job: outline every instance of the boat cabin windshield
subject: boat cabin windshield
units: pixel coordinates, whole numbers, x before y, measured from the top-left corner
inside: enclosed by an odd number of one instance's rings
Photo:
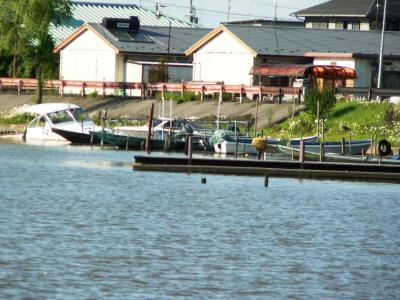
[[[83,120],[87,120],[90,118],[84,113],[83,109],[79,108],[74,108],[76,109],[71,109],[70,111],[73,116],[74,119],[78,122],[85,121]]]
[[[53,124],[57,124],[67,122],[73,122],[74,120],[67,110],[63,110],[61,111],[53,112],[48,114],[48,116],[50,120]]]
[[[57,124],[67,122],[80,122],[88,118],[87,117],[81,108],[76,108],[74,109],[65,110],[49,113],[48,116],[50,120],[53,124]]]

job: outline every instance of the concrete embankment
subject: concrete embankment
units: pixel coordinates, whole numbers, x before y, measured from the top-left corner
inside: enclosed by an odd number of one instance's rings
[[[107,110],[110,117],[119,117],[123,116],[135,118],[145,118],[149,113],[151,103],[155,103],[155,116],[161,116],[162,112],[162,101],[151,100],[111,98],[69,97],[47,96],[43,102],[67,102],[79,105],[90,114],[95,115],[101,110],[103,111]],[[218,108],[218,101],[208,99],[203,102],[197,101],[186,102],[178,104],[174,102],[172,105],[172,113],[174,117],[182,117],[186,118],[190,117],[201,118],[216,116]],[[261,103],[258,108],[257,120],[258,128],[263,128],[272,122],[274,123],[289,117],[289,109],[287,104],[280,104]],[[239,101],[222,102],[220,113],[221,116],[246,120],[254,118],[256,114],[256,106],[254,101],[239,103]],[[7,111],[25,104],[34,104],[34,96],[28,95],[0,94],[0,112]],[[165,115],[169,115],[170,109],[170,101],[166,101],[164,109]],[[302,110],[304,106],[296,106],[297,111]]]

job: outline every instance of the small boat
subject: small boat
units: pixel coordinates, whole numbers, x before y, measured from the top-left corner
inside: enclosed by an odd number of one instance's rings
[[[324,153],[323,161],[342,162],[357,162],[364,163],[387,164],[400,164],[400,156],[394,156],[390,158],[375,157],[371,156],[361,155],[343,155],[335,153]],[[277,145],[277,147],[281,153],[291,156],[296,159],[298,159],[300,154],[299,148],[291,146]],[[306,159],[313,160],[320,160],[320,153],[311,152],[305,151],[304,156]]]
[[[91,133],[96,140],[115,146],[121,149],[139,150],[143,150],[145,148],[146,138],[139,136],[133,136],[115,133],[116,132],[102,131],[96,131]],[[152,150],[163,150],[167,147],[168,139],[163,140],[159,139],[151,139],[150,143]],[[171,144],[170,151],[183,151],[185,148],[185,142],[181,140],[172,139]]]
[[[235,154],[237,149],[237,154],[251,154],[255,155],[258,154],[258,150],[252,146],[253,138],[251,137],[242,136],[238,135],[237,138],[234,133],[226,130],[216,130],[214,136],[210,139],[213,145],[216,153],[225,154]],[[299,144],[300,140],[311,141],[316,140],[316,136],[310,136],[310,137],[287,139],[275,138],[270,137],[266,138],[267,146],[275,146],[279,143],[284,143]]]
[[[24,131],[23,138],[25,141],[36,140],[62,141],[64,142],[68,140],[63,136],[53,131],[59,129],[65,132],[69,132],[70,134],[77,133],[80,135],[89,134],[90,131],[94,131],[98,129],[93,121],[85,116],[83,110],[77,105],[66,103],[47,103],[45,104],[40,104],[31,106],[23,109],[24,112],[35,115],[35,118],[29,122]]]
[[[193,131],[191,124],[187,120],[180,118],[159,118],[153,120],[152,127],[152,134],[154,138],[160,139],[164,139],[164,136],[171,132],[175,134],[191,132]],[[117,126],[113,127],[113,131],[117,134],[133,136],[147,137],[147,135],[149,128],[149,123],[141,126]]]
[[[344,154],[353,155],[360,155],[367,152],[372,143],[371,140],[353,140],[351,141],[346,141],[343,145]],[[331,142],[324,142],[322,143],[325,153],[342,154],[342,142],[338,141],[333,141]],[[320,153],[321,142],[311,141],[305,141],[305,152]],[[293,144],[293,148],[299,148],[301,143]]]
[[[55,133],[59,135],[73,144],[93,144],[100,143],[100,141],[97,137],[92,134],[88,132],[79,132],[53,127],[52,130]]]

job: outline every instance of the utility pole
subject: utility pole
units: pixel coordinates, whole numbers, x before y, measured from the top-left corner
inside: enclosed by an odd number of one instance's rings
[[[189,21],[192,22],[193,14],[193,2],[194,1],[190,0],[189,9]]]
[[[165,82],[168,82],[169,76],[169,68],[170,52],[171,35],[171,21],[169,21],[168,39],[168,45],[167,54],[166,71],[166,77]]]
[[[379,60],[379,64],[378,77],[377,88],[381,88],[382,84],[383,63],[384,47],[385,28],[386,20],[387,0],[384,1],[383,16],[382,28],[381,39],[380,49]]]
[[[275,0],[275,9],[273,25],[275,38],[276,40],[277,50],[277,54],[280,55],[279,42],[278,37],[276,32],[277,22],[277,1],[279,0]]]
[[[227,15],[227,19],[228,23],[230,19],[230,9],[231,7],[230,6],[231,0],[228,0],[228,6]]]
[[[190,22],[198,24],[198,18],[196,16],[196,11],[194,7],[193,6],[193,2],[194,1],[190,0],[189,5],[189,20]]]

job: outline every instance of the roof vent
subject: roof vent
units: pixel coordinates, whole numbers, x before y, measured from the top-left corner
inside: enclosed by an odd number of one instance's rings
[[[132,16],[128,19],[116,18],[103,18],[102,22],[102,26],[103,26],[108,29],[130,30],[132,30],[138,31],[140,28],[140,22],[138,17],[136,16]]]

